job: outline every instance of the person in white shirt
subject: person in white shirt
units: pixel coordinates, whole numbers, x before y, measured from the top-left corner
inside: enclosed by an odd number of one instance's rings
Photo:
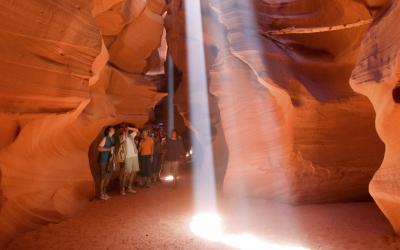
[[[121,157],[124,163],[124,168],[122,169],[120,181],[121,181],[121,194],[126,196],[126,192],[131,193],[137,193],[133,188],[134,181],[136,176],[136,173],[140,170],[139,165],[138,154],[138,150],[135,142],[135,138],[139,133],[138,129],[134,128],[128,127],[126,131],[122,135],[120,139],[121,141],[121,146],[123,149],[125,155]]]

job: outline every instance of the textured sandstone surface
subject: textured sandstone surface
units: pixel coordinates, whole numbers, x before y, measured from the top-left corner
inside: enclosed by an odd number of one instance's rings
[[[392,101],[392,90],[398,83],[398,28],[400,3],[395,2],[381,17],[376,15],[387,1],[381,0],[352,1],[348,0],[317,1],[311,0],[271,1],[254,1],[255,12],[242,0],[202,1],[204,12],[204,31],[207,67],[209,71],[209,101],[213,139],[212,145],[202,145],[213,149],[218,184],[223,185],[226,193],[300,203],[330,202],[368,198],[368,183],[381,164],[386,144],[385,159],[370,185],[370,192],[399,233],[400,229],[398,172],[396,167],[399,144],[396,134],[397,105]],[[182,0],[147,0],[31,0],[0,1],[0,131],[0,247],[16,234],[49,222],[57,222],[72,215],[87,202],[93,191],[88,155],[90,145],[105,125],[126,121],[141,125],[147,121],[150,109],[164,96],[157,92],[157,77],[143,75],[151,69],[159,69],[164,60],[166,45],[159,49],[164,35],[176,67],[182,72],[182,79],[174,100],[180,113],[190,126],[189,104],[204,105],[188,98],[188,81],[185,42],[185,21]],[[367,25],[337,31],[299,34],[270,35],[264,32],[292,27],[311,28],[355,23],[377,17],[370,31]],[[358,64],[360,42],[365,35]],[[349,86],[349,79],[355,66],[351,81],[353,89]]]
[[[125,121],[142,125],[147,121],[150,110],[163,95],[159,94],[152,78],[136,73],[144,72],[151,52],[159,47],[161,34],[140,33],[141,53],[130,59],[141,65],[142,69],[123,72],[107,64],[110,55],[114,58],[115,54],[108,51],[106,37],[112,35],[116,41],[123,38],[126,29],[136,33],[149,27],[162,27],[161,15],[164,8],[163,1],[145,1],[29,1],[19,0],[17,1],[1,1],[0,22],[0,51],[2,55],[0,62],[0,132],[1,136],[0,159],[1,186],[0,191],[0,247],[16,234],[49,222],[57,222],[72,215],[85,204],[93,194],[93,188],[89,165],[88,154],[89,146],[105,125]],[[137,51],[138,43],[121,43],[113,47],[126,51]],[[102,18],[110,14],[110,23],[105,22]],[[138,9],[141,2],[146,12]],[[141,18],[140,28],[134,24]]]
[[[368,99],[354,92],[349,85],[349,79],[357,59],[360,42],[368,27],[364,25],[349,29],[330,32],[263,37],[259,31],[277,30],[295,26],[305,28],[349,24],[372,18],[371,6],[354,1],[331,1],[329,5],[322,1],[293,1],[286,3],[263,1],[254,1],[255,12],[243,1],[209,1],[203,2],[203,19],[207,66],[210,71],[210,110],[214,127],[223,132],[229,151],[229,162],[224,179],[224,189],[225,193],[304,203],[351,200],[368,198],[368,184],[383,159],[384,146],[377,134],[374,125],[374,110]],[[189,119],[189,104],[196,104],[185,95],[188,89],[185,46],[184,15],[182,1],[176,0],[169,3],[166,19],[167,39],[170,52],[176,65],[183,73],[183,81],[177,92],[175,100],[182,114]],[[225,174],[225,167],[217,165],[215,171]],[[223,158],[223,154],[216,154],[216,159]],[[374,8],[380,7],[379,3],[375,3]]]
[[[224,182],[224,189],[227,193],[277,199],[289,202],[322,202],[368,198],[368,183],[382,161],[384,147],[374,128],[374,110],[368,99],[354,92],[349,85],[349,79],[357,58],[360,42],[368,26],[362,26],[340,31],[305,34],[294,34],[262,37],[259,31],[278,30],[293,26],[305,28],[348,24],[371,18],[368,7],[356,1],[306,1],[291,1],[285,4],[274,1],[255,1],[255,16],[244,1],[223,1],[219,6],[216,0],[210,4],[219,17],[205,27],[213,43],[220,51],[217,63],[213,68],[214,77],[211,81],[211,92],[216,96],[221,113],[221,119],[230,154],[229,164]],[[227,38],[213,35],[222,32],[216,28],[222,24]]]
[[[352,74],[351,83],[353,88],[358,92],[363,94],[369,98],[375,108],[376,114],[376,127],[379,135],[384,142],[386,147],[385,156],[381,166],[374,176],[369,186],[370,192],[376,202],[388,219],[389,219],[397,233],[400,234],[400,169],[399,165],[400,157],[400,148],[399,129],[400,109],[399,104],[395,102],[392,93],[395,88],[399,86],[400,66],[399,67],[400,53],[400,29],[398,25],[400,21],[400,3],[394,0],[392,4],[387,10],[381,18],[370,29],[363,40],[361,48],[361,54],[356,67]]]

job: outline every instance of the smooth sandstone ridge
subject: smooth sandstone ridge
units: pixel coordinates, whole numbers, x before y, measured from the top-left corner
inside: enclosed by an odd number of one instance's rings
[[[163,25],[161,13],[164,8],[163,1],[59,1],[42,0],[32,1],[18,0],[16,1],[1,1],[0,6],[0,51],[2,55],[0,62],[0,133],[2,137],[0,148],[1,193],[0,214],[0,248],[16,234],[50,222],[58,222],[70,216],[85,205],[93,195],[93,187],[88,158],[89,146],[104,126],[123,121],[135,123],[140,126],[146,122],[151,109],[164,95],[157,93],[156,79],[135,73],[143,73],[152,67],[147,65],[147,59],[160,45]],[[139,46],[141,51],[132,58],[135,66],[123,70],[115,67],[124,62],[113,50],[130,51],[137,51]],[[130,37],[138,42],[124,42],[126,32],[136,33]],[[103,17],[111,14],[110,23],[104,22]],[[115,42],[112,46],[107,38],[112,35]],[[146,27],[154,32],[143,33]],[[109,58],[113,58],[113,64],[109,63]]]
[[[204,143],[201,133],[196,138],[202,145],[213,149],[217,184],[228,194],[278,200],[295,204],[364,200],[369,198],[368,188],[381,209],[400,234],[399,172],[396,166],[400,141],[396,136],[397,105],[392,98],[392,91],[398,84],[398,28],[400,3],[381,0],[333,0],[329,1],[301,0],[280,1],[274,0],[255,1],[229,0],[210,0],[202,2],[205,46],[209,85],[209,106],[213,144]],[[100,0],[32,0],[0,1],[0,74],[0,248],[15,235],[50,222],[56,223],[71,216],[86,204],[94,193],[89,162],[95,162],[90,147],[104,126],[124,121],[141,126],[148,120],[150,110],[164,95],[157,92],[159,77],[144,75],[148,71],[159,70],[164,62],[160,47],[164,35],[168,45],[168,50],[182,79],[176,91],[174,103],[187,126],[191,126],[190,105],[205,105],[201,101],[187,96],[189,84],[186,59],[185,16],[182,0]]]
[[[377,204],[392,224],[397,234],[400,234],[400,170],[399,166],[400,158],[400,143],[398,122],[400,117],[399,94],[398,90],[400,70],[399,62],[400,58],[400,30],[399,26],[400,18],[400,2],[394,0],[391,4],[372,26],[364,38],[361,47],[361,55],[353,72],[351,79],[351,86],[358,92],[368,97],[374,106],[376,113],[376,127],[379,135],[384,142],[386,147],[385,156],[382,164],[370,183],[369,188],[370,192]]]
[[[377,134],[374,126],[375,112],[369,100],[351,89],[349,79],[358,57],[360,43],[369,25],[356,25],[361,20],[372,20],[375,11],[381,5],[371,5],[355,1],[305,1],[253,1],[254,5],[244,0],[202,1],[203,20],[207,67],[210,71],[210,108],[213,131],[224,132],[224,140],[215,140],[226,144],[229,151],[229,161],[227,166],[215,164],[217,176],[223,174],[223,186],[225,194],[242,195],[294,203],[317,203],[369,199],[368,184],[383,159],[384,146]],[[170,1],[166,19],[167,39],[172,57],[184,76],[176,95],[176,102],[183,116],[190,118],[188,105],[196,105],[195,101],[185,99],[184,94],[188,88],[185,47],[184,8],[181,0]],[[266,31],[277,31],[294,27],[310,29],[334,26],[342,26],[355,23],[353,28],[327,32],[316,32],[296,34],[268,35]],[[215,153],[215,162],[225,162],[225,154]]]
[[[354,92],[349,85],[349,79],[357,59],[361,40],[369,25],[356,26],[352,28],[325,32],[315,32],[324,28],[355,23],[372,18],[368,5],[355,1],[309,1],[255,1],[254,7],[256,12],[252,13],[252,6],[246,6],[245,1],[222,1],[222,4],[213,6],[226,30],[227,38],[224,44],[217,44],[225,53],[221,54],[220,65],[215,74],[220,77],[211,85],[220,105],[222,121],[231,155],[224,183],[225,191],[234,194],[244,192],[256,197],[269,197],[289,202],[304,203],[332,202],[368,198],[368,184],[383,159],[384,146],[374,128],[374,110],[368,99]],[[307,32],[302,33],[286,34],[272,31],[290,29],[291,27],[302,28]],[[228,70],[241,73],[233,75]]]

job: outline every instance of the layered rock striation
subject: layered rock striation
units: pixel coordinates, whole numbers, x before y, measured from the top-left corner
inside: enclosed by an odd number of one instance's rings
[[[246,1],[202,1],[204,40],[209,81],[211,121],[218,132],[223,132],[229,151],[229,161],[224,180],[224,193],[274,199],[295,203],[313,203],[369,199],[368,184],[383,159],[384,145],[377,135],[374,125],[374,110],[367,98],[353,91],[349,85],[349,79],[358,57],[360,43],[370,23],[382,6],[384,2],[334,1],[327,3],[323,1],[253,1],[252,5]],[[177,0],[169,2],[166,23],[169,50],[175,63],[184,76],[175,99],[181,113],[189,119],[189,105],[197,105],[191,100],[187,100],[188,80],[186,57],[185,16],[183,2]],[[216,167],[216,171],[225,174],[225,168]],[[227,155],[217,154],[216,159]],[[298,29],[303,32],[292,31]]]
[[[376,128],[380,137],[384,142],[386,147],[384,159],[379,169],[374,176],[369,186],[370,193],[380,208],[392,224],[396,232],[400,235],[400,170],[399,166],[400,156],[399,152],[400,148],[400,142],[398,134],[398,122],[400,118],[399,98],[400,48],[399,42],[400,36],[398,24],[400,20],[400,3],[397,1],[392,1],[371,27],[365,36],[362,43],[360,57],[354,70],[351,79],[351,86],[358,92],[368,97],[373,105],[376,112]]]
[[[247,195],[296,203],[315,203],[364,199],[368,198],[368,184],[383,159],[384,146],[374,128],[374,110],[368,99],[354,92],[349,85],[349,78],[357,60],[360,42],[368,27],[359,23],[361,19],[368,23],[373,17],[369,6],[356,1],[294,1],[254,1],[254,5],[239,1],[210,1],[210,7],[218,18],[205,26],[211,41],[219,49],[219,57],[212,69],[214,77],[210,83],[211,92],[216,96],[221,113],[222,126],[226,136],[230,157],[224,184],[225,192],[236,195]],[[331,32],[331,27],[343,27]],[[304,32],[292,32],[301,28]],[[287,34],[283,30],[293,30]]]
[[[368,185],[376,170],[381,166],[370,185],[370,192],[398,232],[400,224],[396,161],[399,141],[393,134],[396,130],[398,92],[394,91],[398,85],[398,35],[396,31],[400,3],[381,0],[346,0],[318,1],[310,0],[272,1],[211,0],[202,2],[205,54],[209,88],[208,101],[212,134],[212,144],[202,141],[202,136],[192,127],[203,149],[213,149],[216,180],[227,194],[256,197],[294,203],[312,203],[361,200],[369,197]],[[16,234],[50,222],[58,222],[71,215],[85,204],[93,193],[88,156],[89,147],[104,126],[124,121],[142,125],[147,121],[151,108],[164,96],[157,92],[157,77],[144,74],[162,69],[164,49],[159,49],[164,34],[175,67],[182,73],[175,95],[174,103],[187,124],[191,126],[191,105],[204,105],[204,101],[188,97],[189,79],[187,61],[184,6],[182,0],[100,0],[84,1],[16,0],[0,2],[0,51],[2,55],[0,62],[0,174],[0,247]]]
[[[149,111],[163,95],[157,92],[157,87],[153,78],[143,74],[152,67],[150,59],[160,45],[163,27],[162,17],[164,1],[27,1],[1,1],[0,22],[0,44],[2,56],[0,63],[1,78],[0,83],[0,129],[2,137],[0,148],[1,195],[0,212],[0,247],[16,234],[50,222],[58,222],[74,213],[85,204],[94,193],[88,158],[89,146],[105,125],[126,121],[142,125],[148,120]],[[123,51],[136,54],[130,61],[132,65],[125,66],[125,58],[113,51]],[[130,32],[134,43],[125,41],[126,34]],[[144,32],[146,27],[154,32]]]

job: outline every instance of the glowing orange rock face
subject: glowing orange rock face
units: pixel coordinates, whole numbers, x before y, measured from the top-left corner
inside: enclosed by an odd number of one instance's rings
[[[350,89],[349,79],[357,59],[360,42],[368,26],[361,26],[337,31],[282,35],[265,35],[263,31],[278,30],[290,27],[316,28],[354,23],[372,18],[366,5],[351,1],[333,1],[327,2],[303,1],[292,1],[283,3],[263,1],[256,1],[254,14],[243,1],[223,1],[220,5],[211,3],[219,18],[205,24],[206,36],[220,51],[212,72],[210,90],[216,97],[221,114],[221,119],[229,150],[229,162],[224,182],[224,189],[226,193],[282,200],[286,202],[307,203],[364,199],[368,197],[368,184],[382,160],[384,147],[374,128],[374,110],[368,99]],[[227,36],[217,36],[215,32],[222,23]]]
[[[218,180],[224,178],[228,146],[230,153],[229,163],[224,182],[226,193],[277,199],[287,202],[319,202],[360,199],[368,196],[368,183],[381,162],[384,148],[375,131],[373,108],[367,98],[354,92],[349,86],[349,79],[357,60],[360,42],[368,27],[364,26],[332,32],[272,36],[257,31],[277,30],[292,27],[318,27],[352,23],[371,18],[371,14],[382,5],[383,1],[366,1],[373,9],[356,1],[285,1],[285,5],[277,1],[256,1],[255,19],[243,4],[248,1],[224,1],[218,6],[211,0],[212,9],[205,1],[205,40],[210,77],[210,110],[214,136],[213,146]],[[156,91],[152,80],[141,75],[151,67],[149,58],[156,57],[162,34],[164,2],[160,0],[146,1],[142,0],[130,1],[117,0],[37,1],[16,0],[0,2],[0,55],[0,137],[1,202],[0,207],[0,247],[15,234],[48,222],[57,222],[72,214],[86,203],[93,192],[87,149],[103,126],[122,121],[133,122],[140,126],[147,120],[149,110],[161,97]],[[396,85],[398,32],[393,32],[397,27],[399,6],[397,2],[366,35],[361,58],[352,77],[352,87],[371,99],[377,113],[377,130],[388,148],[383,164],[371,184],[371,193],[399,232],[397,169],[398,141],[396,135],[397,107],[390,98],[392,89]],[[166,21],[169,49],[184,76],[175,99],[181,113],[188,119],[187,81],[183,9],[181,0],[169,1]],[[220,10],[219,20],[211,10]]]
[[[0,154],[1,187],[0,192],[0,249],[13,235],[49,222],[57,222],[71,215],[85,204],[93,194],[93,187],[88,158],[88,148],[103,126],[122,121],[132,122],[141,125],[147,121],[149,110],[162,96],[158,94],[152,80],[143,76],[121,71],[108,64],[109,53],[100,29],[110,28],[99,27],[93,15],[100,15],[110,11],[117,4],[128,5],[123,1],[93,1],[80,0],[76,1],[1,1],[0,19],[1,23],[0,43],[2,58],[0,62],[0,133],[1,137]],[[151,5],[143,7],[149,11],[131,10],[132,6],[125,7],[133,13],[124,19],[123,27],[129,27],[145,13],[155,18],[149,20],[150,27],[155,19],[157,25],[162,27],[160,9],[164,8],[163,2],[151,1]],[[131,60],[140,62],[142,73],[146,67],[145,63],[151,52],[159,47],[159,41],[147,44],[142,53]],[[134,50],[136,44],[122,44],[120,50]],[[155,34],[142,34],[142,40],[155,40]],[[115,31],[113,39],[119,40],[119,33]],[[142,21],[143,26],[147,25],[146,20]]]
[[[74,5],[60,1],[55,2],[33,1],[1,2],[1,15],[2,29],[0,42],[3,58],[0,63],[0,70],[2,77],[0,81],[0,102],[2,122],[0,126],[0,131],[8,131],[8,143],[2,146],[0,152],[1,188],[3,196],[0,215],[0,244],[3,244],[16,233],[29,229],[46,222],[55,222],[72,213],[86,201],[90,193],[90,174],[87,164],[86,147],[96,133],[90,132],[100,129],[104,123],[88,124],[88,120],[83,112],[91,98],[89,82],[95,78],[107,61],[107,54],[102,49],[102,41],[101,36],[90,14],[90,5],[85,1],[79,1]]]
[[[375,113],[368,99],[352,90],[348,82],[358,57],[360,43],[369,25],[356,25],[361,20],[370,21],[374,12],[382,6],[382,1],[365,4],[354,1],[332,1],[328,3],[321,1],[290,1],[269,3],[265,1],[254,1],[255,10],[250,9],[246,1],[210,1],[209,5],[203,4],[203,22],[207,61],[210,72],[211,113],[215,115],[214,126],[222,129],[229,151],[229,161],[224,180],[224,193],[274,199],[296,203],[310,203],[369,199],[368,184],[383,159],[384,145],[377,135],[374,125]],[[178,67],[183,71],[184,79],[177,93],[176,100],[182,113],[188,117],[188,105],[191,101],[184,98],[188,88],[185,55],[180,49],[185,47],[184,14],[182,1],[176,0],[169,3],[169,12],[166,18],[167,37],[170,51]],[[291,27],[312,28],[310,33],[268,36],[264,31],[285,29]],[[226,169],[216,164],[216,172],[224,174]],[[329,33],[330,26],[339,26],[343,29]],[[214,154],[223,163],[225,154]],[[342,28],[351,23],[352,29]]]
[[[380,18],[369,30],[362,43],[360,57],[351,79],[352,87],[358,92],[363,94],[369,98],[375,108],[376,114],[376,127],[380,138],[384,141],[386,148],[384,160],[381,166],[374,176],[369,187],[371,194],[378,205],[392,224],[399,235],[400,233],[400,169],[399,165],[400,159],[400,146],[399,133],[400,107],[398,103],[398,92],[400,65],[399,67],[400,37],[400,29],[398,25],[400,21],[400,2],[394,1],[390,8],[386,10],[385,15]]]

